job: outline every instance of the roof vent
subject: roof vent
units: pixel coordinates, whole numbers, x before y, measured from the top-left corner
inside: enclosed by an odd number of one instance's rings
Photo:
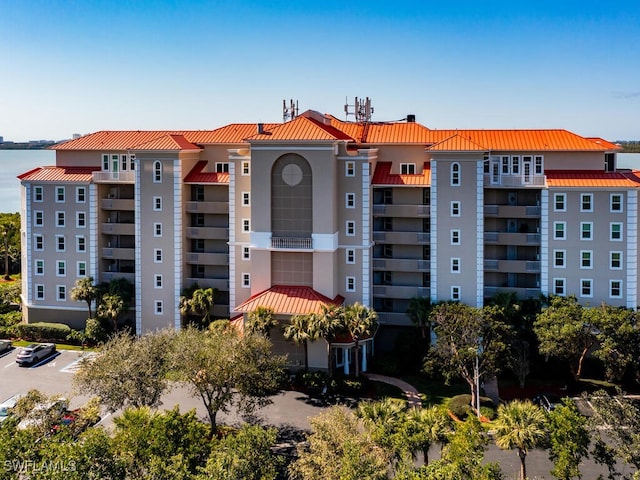
[[[415,123],[416,119],[416,118],[415,114],[408,114],[406,118],[407,123]]]
[[[257,133],[260,134],[264,134],[264,124],[262,123],[258,123],[257,126]]]

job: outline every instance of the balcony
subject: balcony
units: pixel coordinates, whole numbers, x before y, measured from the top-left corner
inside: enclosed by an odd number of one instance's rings
[[[131,223],[112,223],[109,222],[101,224],[101,234],[120,235],[135,235],[135,224]]]
[[[101,171],[97,171],[92,173],[92,179],[94,183],[124,183],[133,184],[135,181],[135,172],[115,172]]]
[[[228,265],[229,261],[228,259],[229,257],[227,253],[209,253],[191,252],[186,253],[186,260],[187,264],[214,265]]]
[[[541,263],[540,261],[523,260],[509,260],[485,259],[484,264],[484,271],[495,271],[513,273],[540,273]]]
[[[410,299],[416,297],[430,297],[430,290],[428,287],[414,286],[388,285],[373,285],[373,295],[389,298],[406,299]]]
[[[102,258],[106,259],[123,260],[134,260],[135,256],[135,252],[134,248],[110,248],[102,248]]]
[[[546,177],[543,175],[498,175],[484,174],[484,183],[485,187],[500,187],[511,188],[516,187],[521,188],[534,187],[538,188],[546,186]]]
[[[430,243],[430,233],[426,232],[412,232],[390,231],[373,231],[373,241],[384,243],[413,245],[417,244],[424,245]]]
[[[128,272],[115,272],[102,272],[101,277],[102,281],[107,283],[115,279],[123,278],[129,281],[130,283],[135,284],[135,274]]]
[[[189,286],[195,284],[197,284],[199,288],[213,288],[219,291],[229,291],[229,282],[228,278],[186,278],[186,285]]]
[[[503,293],[514,292],[518,297],[522,299],[531,298],[537,298],[541,292],[540,288],[513,287],[503,286],[505,287],[489,286],[484,286],[484,297],[488,298],[492,297],[498,293]]]
[[[373,269],[376,270],[395,271],[400,272],[424,272],[430,270],[430,261],[426,260],[418,259],[383,258],[382,258],[373,258]]]
[[[188,227],[186,230],[186,234],[187,238],[194,239],[209,239],[228,240],[229,234],[229,229],[222,227]]]
[[[228,202],[199,201],[187,201],[186,204],[186,212],[189,213],[217,214],[229,214],[229,206]]]
[[[409,317],[405,313],[385,312],[378,312],[378,320],[379,324],[383,325],[402,326],[414,326]]]
[[[407,217],[411,218],[420,217],[425,217],[430,216],[430,205],[413,205],[409,204],[405,205],[399,204],[373,204],[373,215],[376,216],[399,217]]]
[[[134,199],[114,199],[108,198],[106,199],[101,199],[100,205],[103,210],[110,210],[133,211],[134,209]]]
[[[541,237],[540,233],[522,233],[500,232],[484,232],[484,242],[487,244],[510,245],[516,245],[531,246],[540,245]]]
[[[284,249],[307,250],[313,250],[313,242],[312,238],[279,237],[271,237],[271,249]]]
[[[525,206],[503,205],[484,205],[484,213],[485,217],[508,218],[539,218],[541,215],[541,207],[537,206]]]

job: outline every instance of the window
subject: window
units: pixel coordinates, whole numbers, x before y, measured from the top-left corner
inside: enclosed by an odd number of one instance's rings
[[[511,157],[511,173],[514,175],[518,175],[520,172],[520,160],[519,156],[515,156]]]
[[[351,161],[347,161],[345,164],[345,176],[350,177],[354,177],[355,175],[355,162]]]
[[[36,299],[40,300],[44,300],[45,296],[45,292],[44,285],[40,284],[36,284],[35,286],[36,294]]]
[[[460,243],[460,230],[456,229],[452,229],[454,230],[451,230],[451,245],[459,245]]]
[[[128,168],[128,158],[126,154],[122,154],[124,155],[121,155],[121,169],[122,171],[126,171]]]
[[[154,196],[153,199],[153,210],[156,211],[162,211],[162,197],[158,196]]]
[[[461,297],[461,287],[457,286],[451,286],[451,300],[455,301],[459,301]]]
[[[355,193],[346,193],[345,200],[345,204],[346,208],[352,209],[355,208]]]
[[[583,297],[592,297],[592,279],[580,279],[580,296]]]
[[[620,280],[610,280],[610,298],[621,298],[622,294],[622,281]]]
[[[622,227],[623,229],[622,223],[611,223],[610,226],[610,240],[613,241],[622,241]]]
[[[566,227],[566,222],[554,222],[554,239],[559,240],[563,240],[567,237],[565,237]]]
[[[431,204],[430,199],[430,189],[428,188],[424,188],[422,189],[423,193],[423,202],[422,200],[423,205],[429,205]]]
[[[460,271],[460,258],[451,258],[451,273],[459,273]]]
[[[107,154],[103,154],[102,157],[102,170],[105,171],[109,171],[109,155]]]
[[[63,203],[65,200],[65,187],[56,187],[55,192],[56,190],[56,195],[55,199],[56,203]]]
[[[591,269],[592,267],[592,260],[593,252],[590,250],[581,250],[580,253],[580,268],[583,269]]]
[[[162,223],[158,222],[157,222],[155,223],[154,224],[154,237],[161,237],[162,235]]]
[[[580,238],[583,240],[592,240],[593,222],[582,222],[580,223],[581,227],[581,234]]]
[[[84,187],[76,187],[76,202],[79,203],[85,203],[86,201],[86,188]]]
[[[250,206],[250,193],[248,192],[242,192],[242,205],[245,206]]]
[[[162,288],[163,284],[163,276],[159,274],[155,274],[157,275],[154,275],[154,288],[158,289]]]
[[[86,212],[76,212],[76,227],[79,228],[85,228],[86,226]]]
[[[162,315],[163,313],[163,301],[159,300],[156,300],[155,303],[155,314],[158,315]]]
[[[580,211],[583,212],[593,212],[593,195],[591,194],[581,194],[581,204]]]
[[[610,211],[613,213],[618,213],[623,211],[622,194],[611,194],[610,197]]]
[[[60,252],[64,252],[65,250],[65,239],[64,235],[56,235],[56,251]]]
[[[57,288],[57,300],[60,301],[65,301],[66,299],[66,286],[62,285],[57,285],[56,290]]]
[[[353,221],[347,221],[346,224],[346,235],[349,236],[355,236],[355,222]]]
[[[250,274],[248,273],[243,273],[242,276],[242,287],[245,288],[250,288]]]
[[[565,268],[566,264],[565,265],[566,250],[554,250],[554,267],[559,268]]]
[[[241,164],[241,175],[245,176],[249,176],[250,174],[250,162],[246,161],[243,161]]]
[[[41,276],[44,275],[44,260],[40,259],[36,259],[34,263],[35,263],[35,275]]]
[[[43,216],[43,211],[34,211],[34,226],[42,226],[44,225]]]
[[[503,175],[507,175],[510,171],[509,158],[508,156],[503,156],[501,159],[501,172]]]
[[[84,236],[76,236],[76,251],[81,253],[82,252],[86,252],[86,240]]]
[[[566,210],[566,194],[562,193],[558,193],[554,194],[554,211],[559,212],[565,212]]]
[[[610,254],[610,269],[615,270],[621,270],[623,266],[622,265],[622,259],[623,253],[620,251],[611,251]]]
[[[347,277],[346,278],[346,291],[349,292],[355,292],[356,288],[355,284],[356,280],[355,277],[349,276]]]
[[[200,213],[196,214],[193,214],[192,217],[193,225],[198,227],[202,227],[205,223],[205,219],[204,214]]]
[[[64,227],[65,225],[65,212],[63,211],[57,211],[56,214],[56,226],[59,227]]]
[[[412,163],[401,163],[400,166],[401,174],[415,174],[416,172],[416,165]]]
[[[205,195],[204,186],[202,185],[194,185],[192,188],[192,197],[194,201],[201,202],[205,200]]]
[[[460,202],[458,201],[452,201],[451,204],[451,216],[454,217],[459,217],[460,215]]]
[[[245,260],[250,260],[250,248],[245,246],[246,247],[243,247],[242,259]]]
[[[34,186],[34,202],[43,202],[43,187],[41,186]]]
[[[542,175],[543,173],[543,157],[541,156],[535,156],[534,159],[534,174],[537,175]]]
[[[243,219],[242,222],[242,228],[243,232],[250,232],[250,220],[248,219]]]
[[[87,275],[87,271],[86,262],[82,261],[78,262],[77,263],[77,276],[80,277],[84,277]]]
[[[129,156],[130,170],[133,171],[135,170],[135,154],[132,154]]]
[[[456,162],[453,162],[451,166],[451,186],[459,186],[460,184],[460,164]]]
[[[393,256],[393,245],[391,244],[384,244],[383,247],[383,257],[386,258],[392,258]]]
[[[554,278],[553,281],[553,293],[554,295],[563,296],[565,295],[565,283],[566,279],[562,278]]]
[[[163,255],[162,249],[154,249],[154,263],[162,263],[162,259]]]
[[[215,164],[216,172],[217,173],[228,173],[229,171],[229,163],[227,162],[218,162]]]
[[[44,250],[44,239],[43,235],[35,235],[33,236],[34,240],[34,250],[36,251],[40,251]]]
[[[162,181],[162,165],[160,161],[155,161],[153,165],[153,182],[156,183],[161,183]]]
[[[345,250],[346,254],[346,263],[349,264],[354,264],[356,263],[355,258],[355,249],[349,248]]]

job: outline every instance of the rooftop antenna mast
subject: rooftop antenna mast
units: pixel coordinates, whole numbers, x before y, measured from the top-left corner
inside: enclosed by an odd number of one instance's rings
[[[371,100],[368,96],[364,99],[356,97],[353,105],[349,105],[347,99],[345,101],[344,110],[348,121],[349,115],[354,115],[356,122],[360,122],[365,123],[371,121],[372,114],[374,113],[374,109],[371,104]]]
[[[290,99],[288,107],[287,102],[283,98],[283,122],[288,122],[286,121],[295,119],[298,115],[299,110],[298,105],[298,100]]]

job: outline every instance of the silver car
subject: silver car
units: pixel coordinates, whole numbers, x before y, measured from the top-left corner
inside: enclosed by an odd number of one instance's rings
[[[17,402],[23,395],[14,395],[1,403],[0,404],[0,423],[4,422],[10,415],[12,409],[16,406]]]
[[[44,359],[56,352],[56,346],[52,343],[43,343],[41,344],[32,344],[25,347],[17,354],[16,362],[20,365],[31,365]]]
[[[0,353],[3,353],[11,350],[12,348],[12,342],[8,340],[0,340]]]

